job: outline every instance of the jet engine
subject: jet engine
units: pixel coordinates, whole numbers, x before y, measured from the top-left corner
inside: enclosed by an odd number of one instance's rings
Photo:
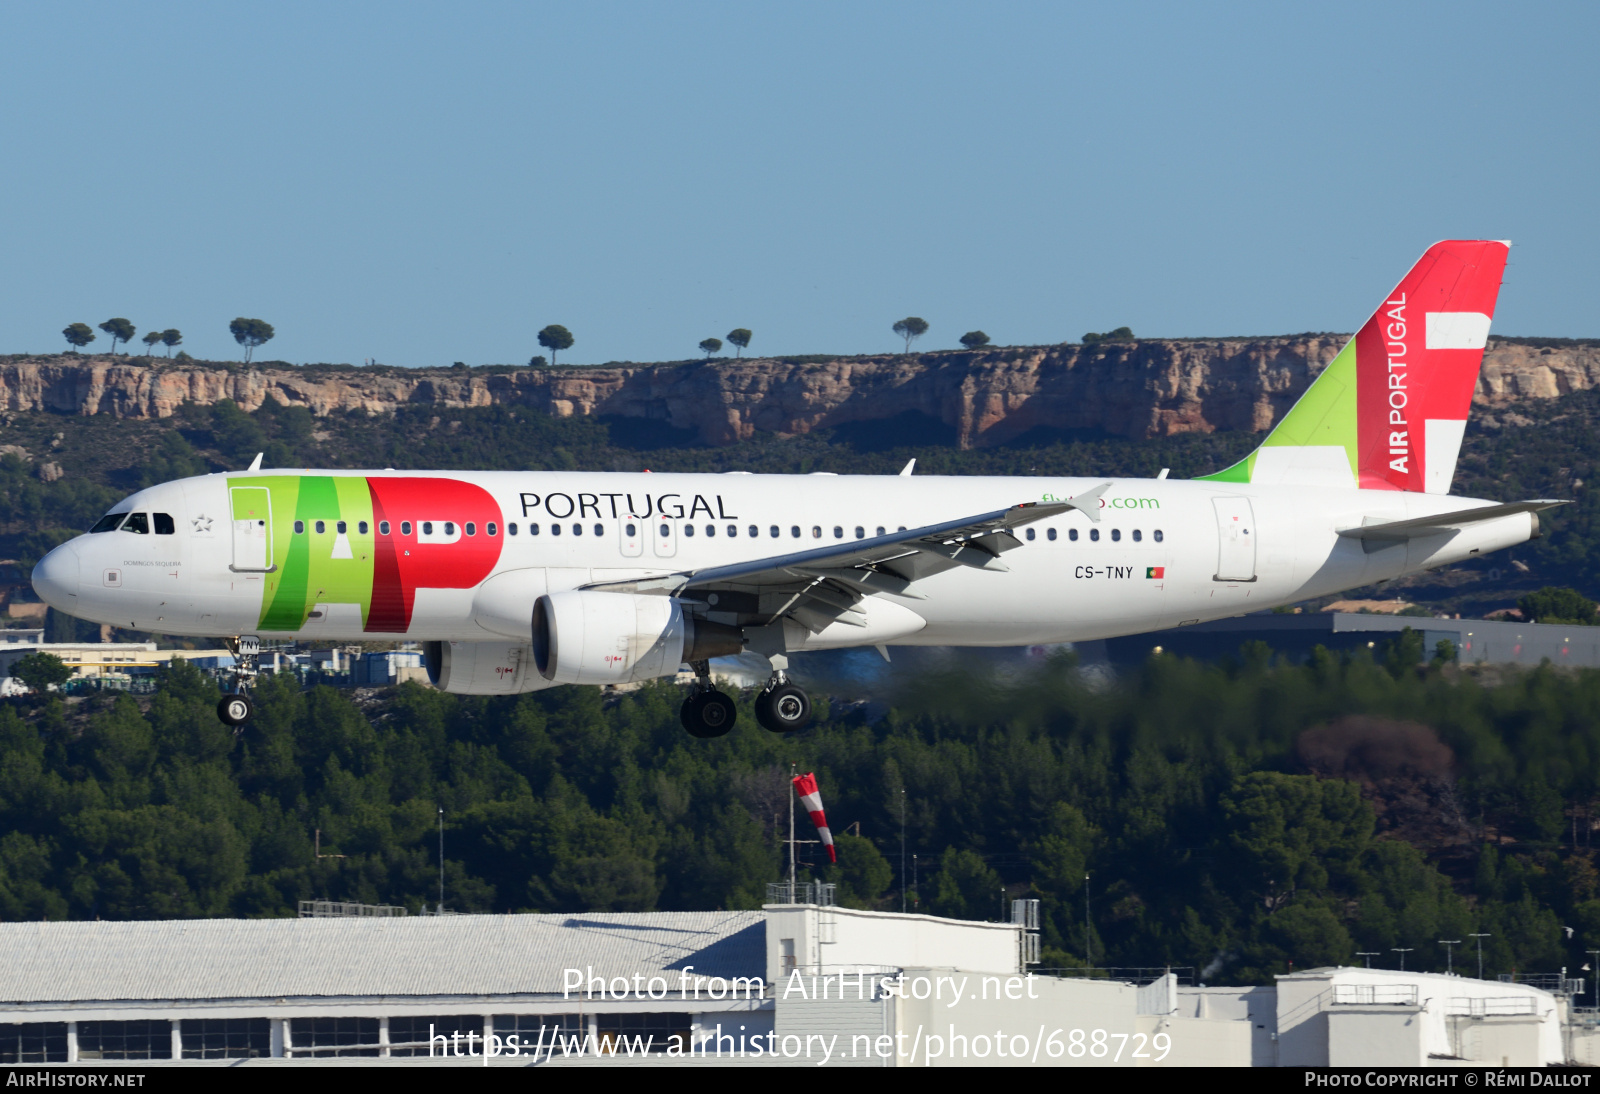
[[[525,643],[436,641],[424,643],[425,665],[431,682],[441,690],[458,694],[506,695],[543,689],[552,685],[535,669],[531,648]]]
[[[670,597],[573,589],[541,596],[533,609],[532,658],[543,679],[552,683],[603,685],[646,680],[675,673],[681,663],[742,652],[742,634],[736,627],[696,619],[684,610],[683,603]]]

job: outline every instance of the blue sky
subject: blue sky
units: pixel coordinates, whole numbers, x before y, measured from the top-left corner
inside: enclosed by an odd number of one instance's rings
[[[1600,18],[1597,4],[575,3],[571,4],[11,3],[0,7],[6,63],[0,70],[0,352],[56,351],[65,324],[125,315],[142,330],[178,326],[195,357],[237,358],[226,323],[243,314],[277,326],[264,358],[430,365],[526,362],[542,325],[561,322],[576,334],[571,363],[688,358],[701,338],[752,328],[752,353],[867,353],[896,349],[891,323],[911,313],[931,322],[921,348],[947,347],[975,327],[1002,343],[1051,343],[1126,324],[1144,336],[1352,330],[1429,242],[1451,235],[1515,240],[1495,328],[1502,334],[1598,336],[1600,77],[1592,59]]]

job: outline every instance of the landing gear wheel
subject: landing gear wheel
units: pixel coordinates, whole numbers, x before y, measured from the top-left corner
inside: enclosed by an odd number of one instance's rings
[[[686,730],[696,738],[715,738],[725,735],[734,727],[737,717],[737,709],[732,699],[724,693],[716,690],[704,690],[691,695],[685,702],[680,713],[680,718]]]
[[[809,699],[804,690],[791,683],[784,682],[763,691],[755,700],[755,714],[760,725],[771,732],[786,733],[797,731],[810,723],[812,710]]]
[[[218,718],[225,724],[234,727],[241,726],[249,720],[253,713],[253,704],[247,695],[240,693],[224,695],[217,707]]]

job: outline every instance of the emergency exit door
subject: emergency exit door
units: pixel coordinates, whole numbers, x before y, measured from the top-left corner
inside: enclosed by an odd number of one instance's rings
[[[1250,500],[1242,497],[1219,497],[1213,499],[1219,538],[1219,560],[1214,580],[1228,582],[1254,582],[1256,578],[1256,532]]]

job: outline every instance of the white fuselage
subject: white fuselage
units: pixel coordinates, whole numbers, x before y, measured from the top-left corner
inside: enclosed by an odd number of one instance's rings
[[[171,516],[170,534],[115,532],[80,535],[40,562],[34,582],[48,604],[87,620],[177,635],[502,642],[512,635],[482,625],[495,611],[493,581],[511,571],[538,572],[547,591],[760,559],[1033,502],[1072,498],[1108,481],[1102,478],[499,472],[300,472],[213,475],[164,484],[137,493],[113,509]],[[1533,518],[1522,513],[1371,551],[1336,532],[1369,523],[1457,511],[1478,504],[1456,497],[1414,493],[1113,478],[1096,521],[1076,509],[1018,530],[1024,546],[1004,554],[1005,573],[959,567],[916,583],[921,598],[876,596],[925,620],[919,630],[898,626],[887,640],[863,633],[801,645],[890,644],[1004,646],[1095,639],[1238,615],[1400,576],[1523,542],[1536,533]],[[300,626],[264,626],[263,589],[283,574],[240,572],[229,495],[257,479],[297,476],[333,479],[433,478],[482,488],[498,511],[499,554],[485,578],[463,588],[418,586],[406,629],[375,631],[363,623],[366,591],[337,587],[345,560],[355,583],[379,527],[342,537],[305,519],[304,548],[320,564],[305,592],[307,610]],[[443,521],[447,512],[388,513],[390,521]]]

